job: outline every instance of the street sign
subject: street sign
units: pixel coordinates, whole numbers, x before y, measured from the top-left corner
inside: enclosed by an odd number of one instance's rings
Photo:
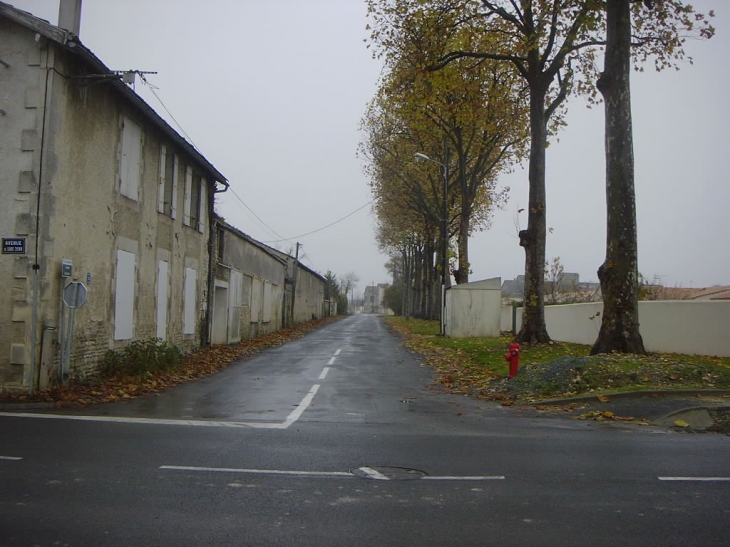
[[[26,254],[26,238],[2,238],[2,254]]]
[[[87,300],[88,291],[85,285],[81,282],[71,282],[63,289],[63,301],[66,306],[70,308],[78,308],[84,305]]]

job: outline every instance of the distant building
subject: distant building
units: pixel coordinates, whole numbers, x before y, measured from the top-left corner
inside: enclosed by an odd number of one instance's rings
[[[693,300],[730,300],[730,286],[716,286],[697,291],[689,298]]]
[[[364,298],[363,313],[378,314],[392,314],[391,310],[385,307],[384,303],[385,291],[391,285],[384,283],[365,287]]]
[[[601,301],[600,284],[596,282],[581,282],[578,273],[565,272],[560,275],[558,281],[545,280],[545,287],[546,301],[561,302],[576,302]],[[507,304],[514,301],[521,301],[524,295],[525,275],[519,275],[513,280],[507,280],[503,281],[501,290],[503,303]]]

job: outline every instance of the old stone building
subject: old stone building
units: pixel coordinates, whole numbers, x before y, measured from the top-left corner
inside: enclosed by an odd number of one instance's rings
[[[0,234],[3,239],[0,275],[0,390],[25,390],[68,375],[84,375],[93,369],[106,350],[123,347],[134,340],[158,336],[188,351],[198,347],[208,337],[210,270],[209,236],[214,193],[227,188],[226,178],[166,123],[138,95],[81,43],[76,33],[60,28],[0,1],[0,192]]]
[[[323,317],[325,279],[299,262],[296,258],[257,241],[226,222],[221,218],[215,217],[213,265],[214,279],[212,310],[211,341],[215,344],[231,344],[241,340],[273,332],[284,327]]]

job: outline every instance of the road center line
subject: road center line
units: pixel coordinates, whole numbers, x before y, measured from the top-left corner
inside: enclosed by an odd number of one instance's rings
[[[322,371],[318,378],[320,380],[324,380],[326,377],[330,369],[328,368],[330,367],[325,366]]]
[[[203,472],[239,473],[244,474],[263,474],[278,475],[301,476],[314,476],[355,477],[350,472],[326,472],[283,470],[261,469],[229,468],[220,468],[208,467],[186,466],[162,465],[158,469],[169,470]]]
[[[336,357],[332,357],[328,362],[328,365],[333,365],[336,359]]]
[[[161,465],[159,469],[164,470],[179,471],[202,472],[247,474],[296,476],[307,477],[341,477],[354,478],[357,476],[351,471],[346,472],[336,471],[327,472],[319,471],[286,470],[266,469],[236,468],[228,468],[196,466]],[[476,481],[505,480],[505,476],[431,476],[425,475],[420,480],[457,481]],[[389,477],[370,467],[361,467],[357,469],[363,473],[370,479],[388,481],[392,480]]]
[[[24,459],[21,457],[4,456],[0,456],[0,460],[13,461],[18,461]]]
[[[507,478],[504,476],[427,476],[422,477],[422,480],[429,480],[452,481],[479,481],[500,480],[504,480]]]
[[[285,429],[300,419],[305,410],[311,405],[313,399],[320,387],[320,384],[315,384],[309,392],[281,425]]]
[[[668,477],[658,477],[658,480],[663,481],[681,481],[704,482],[730,482],[730,477],[684,477],[678,476],[674,477],[670,476]]]
[[[339,356],[340,352],[341,354],[341,349],[337,349],[334,354],[335,356]]]

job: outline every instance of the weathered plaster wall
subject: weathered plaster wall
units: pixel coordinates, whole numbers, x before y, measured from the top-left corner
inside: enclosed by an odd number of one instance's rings
[[[30,357],[31,321],[32,311],[30,300],[33,287],[33,269],[35,245],[35,226],[44,96],[46,55],[45,40],[35,41],[33,35],[20,26],[1,18],[0,23],[0,58],[10,66],[0,66],[0,107],[5,113],[1,116],[0,145],[0,236],[26,238],[26,255],[0,254],[0,300],[3,304],[0,308],[0,391],[6,386],[21,386],[27,379]]]
[[[322,318],[324,310],[324,282],[321,278],[302,268],[298,268],[296,286],[293,319],[295,324]]]
[[[0,78],[0,108],[6,111],[0,133],[0,189],[0,236],[27,238],[28,253],[21,257],[3,255],[0,259],[0,301],[11,303],[0,307],[0,390],[27,388],[30,361],[33,276],[36,222],[40,233],[38,329],[36,335],[36,357],[38,361],[43,339],[42,377],[58,377],[60,343],[64,337],[63,320],[69,318],[60,301],[64,284],[70,281],[82,281],[88,288],[88,302],[76,311],[70,362],[70,374],[83,375],[92,372],[107,349],[124,347],[132,341],[157,335],[158,261],[168,261],[169,279],[166,338],[186,351],[199,348],[207,304],[208,256],[208,216],[201,218],[203,230],[183,225],[184,171],[180,177],[176,220],[157,212],[157,202],[161,144],[167,144],[158,129],[107,84],[86,82],[64,76],[85,71],[79,60],[42,38],[36,42],[33,33],[4,19],[0,21],[0,57],[11,65]],[[114,340],[117,250],[134,253],[136,266],[134,279],[133,339]],[[125,115],[142,128],[141,176],[137,201],[119,193],[122,125]],[[196,326],[194,334],[182,334],[185,268],[196,270],[195,304]],[[61,260],[73,260],[73,277],[61,279]],[[180,157],[180,169],[195,162],[174,150]],[[50,325],[55,331],[42,332]]]

